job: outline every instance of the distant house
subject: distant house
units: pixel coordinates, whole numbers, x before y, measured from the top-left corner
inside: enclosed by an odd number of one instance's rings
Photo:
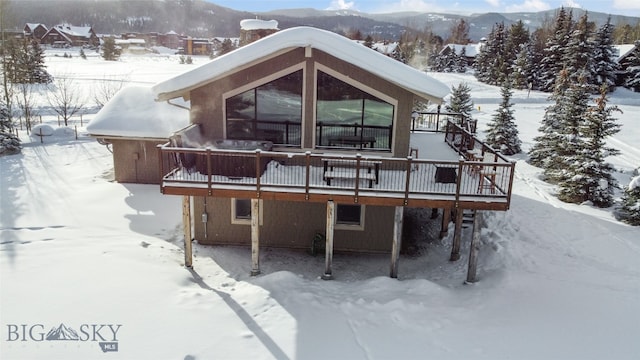
[[[212,54],[214,44],[208,39],[189,38],[184,38],[182,47],[184,50],[184,54],[189,55],[208,55]]]
[[[176,49],[182,46],[182,37],[174,31],[171,31],[166,33],[157,35],[157,45],[165,47],[172,49]]]
[[[34,39],[40,41],[45,34],[46,34],[48,30],[46,26],[42,24],[38,23],[26,23],[24,29],[24,37],[30,39]]]
[[[486,41],[481,40],[480,42],[476,43],[472,43],[464,45],[462,44],[447,44],[443,47],[439,53],[439,56],[445,56],[449,55],[453,53],[459,56],[460,54],[464,53],[468,66],[472,66],[475,59],[480,52],[482,47],[486,45]]]
[[[137,183],[160,184],[161,176],[158,168],[160,160],[157,145],[166,143],[172,134],[189,124],[189,111],[185,109],[188,104],[177,102],[173,105],[166,102],[160,103],[154,101],[154,97],[149,87],[137,86],[130,86],[122,89],[96,114],[87,127],[88,133],[102,143],[111,147],[114,162],[114,181],[125,183]]]
[[[148,52],[145,39],[139,38],[131,38],[127,39],[115,39],[115,44],[121,48],[122,52],[134,54],[144,54]]]
[[[100,42],[92,27],[83,27],[66,24],[61,24],[53,27],[46,32],[41,39],[41,43],[51,45],[55,47],[78,46],[90,45],[91,46],[99,46]]]
[[[270,20],[268,21],[256,19],[245,19],[240,22],[241,27],[239,45],[242,46],[246,45],[262,38],[272,34],[278,31],[278,22],[275,20]]]
[[[640,41],[638,41],[634,44],[628,44],[614,45],[615,52],[614,56],[616,62],[619,66],[616,78],[616,85],[622,85],[625,81],[627,69],[630,65],[628,59],[640,45]]]

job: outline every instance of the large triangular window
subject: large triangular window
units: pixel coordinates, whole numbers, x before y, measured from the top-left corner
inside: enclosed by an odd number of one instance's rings
[[[349,149],[384,150],[391,151],[394,111],[393,105],[375,96],[353,86],[322,71],[318,71],[317,76],[316,132],[316,146],[321,147]]]

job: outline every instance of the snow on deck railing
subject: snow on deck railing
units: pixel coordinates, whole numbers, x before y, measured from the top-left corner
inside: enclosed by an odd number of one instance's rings
[[[262,191],[301,193],[344,193],[356,196],[380,196],[405,199],[405,205],[410,198],[437,199],[443,197],[456,200],[509,202],[513,178],[514,164],[496,156],[494,162],[489,157],[480,162],[462,158],[458,161],[419,160],[411,158],[391,158],[362,156],[358,154],[348,155],[279,152],[172,147],[167,144],[161,146],[161,170],[163,175],[162,190],[168,187],[183,188],[213,189],[230,188],[255,191],[257,195]],[[477,171],[481,168],[488,171]]]

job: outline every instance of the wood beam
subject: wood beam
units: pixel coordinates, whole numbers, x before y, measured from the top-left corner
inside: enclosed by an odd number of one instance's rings
[[[460,257],[460,247],[462,227],[463,215],[463,209],[459,207],[456,211],[455,227],[453,239],[451,256],[450,257],[450,261],[457,261]]]
[[[403,216],[404,208],[400,206],[396,206],[395,208],[394,225],[392,245],[391,259],[390,278],[397,278],[398,268],[398,263],[401,245],[402,236],[402,232]]]
[[[183,223],[184,243],[185,265],[186,267],[191,268],[192,266],[192,242],[191,219],[191,205],[190,196],[183,196],[182,206],[183,216]]]
[[[448,227],[449,223],[451,220],[451,209],[447,208],[444,208],[443,211],[441,227],[440,236],[441,239],[445,237],[448,233]]]
[[[480,245],[481,229],[482,222],[481,218],[482,216],[480,210],[475,213],[473,224],[473,234],[470,246],[469,261],[466,283],[475,283],[477,280],[477,259]]]
[[[251,276],[256,276],[260,274],[259,261],[259,224],[260,202],[258,198],[251,198],[251,245],[252,265]]]
[[[325,270],[322,279],[327,280],[333,279],[332,270],[333,242],[334,244],[334,228],[336,212],[335,211],[335,204],[332,200],[327,202],[326,230],[326,234],[325,239],[326,239],[325,250]]]

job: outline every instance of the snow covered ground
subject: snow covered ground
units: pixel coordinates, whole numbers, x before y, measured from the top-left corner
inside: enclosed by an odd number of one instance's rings
[[[325,259],[294,251],[266,249],[261,253],[262,276],[250,277],[250,252],[249,248],[195,246],[194,270],[183,267],[180,197],[161,196],[158,186],[113,183],[111,155],[104,146],[85,136],[77,118],[72,124],[79,127],[79,139],[60,131],[40,143],[23,132],[24,148],[21,155],[0,157],[0,359],[536,359],[638,359],[640,347],[640,230],[615,221],[612,210],[565,204],[554,198],[554,187],[539,180],[540,170],[525,164],[523,154],[517,160],[512,208],[507,212],[486,213],[478,271],[480,282],[464,286],[470,235],[465,231],[462,260],[448,262],[451,238],[437,239],[437,222],[416,211],[414,232],[429,235],[417,243],[417,254],[400,256],[398,280],[388,278],[389,257],[376,255],[334,255],[334,281],[320,280]],[[52,75],[74,77],[85,93],[106,76],[125,77],[133,84],[152,84],[191,68],[170,55],[123,57],[119,62],[106,62],[94,55],[88,59],[56,57],[50,52],[46,62]],[[622,186],[629,183],[632,170],[640,165],[640,94],[619,90],[610,97],[625,113],[617,116],[623,128],[610,142],[623,153],[611,160],[620,171],[616,175]],[[529,148],[547,104],[547,94],[516,92],[513,97],[517,122],[525,150]],[[433,74],[449,86],[465,81],[471,86],[481,130],[500,102],[499,88],[477,83],[471,75]],[[44,101],[40,102],[44,122],[57,126]],[[196,64],[209,60],[195,57]]]

